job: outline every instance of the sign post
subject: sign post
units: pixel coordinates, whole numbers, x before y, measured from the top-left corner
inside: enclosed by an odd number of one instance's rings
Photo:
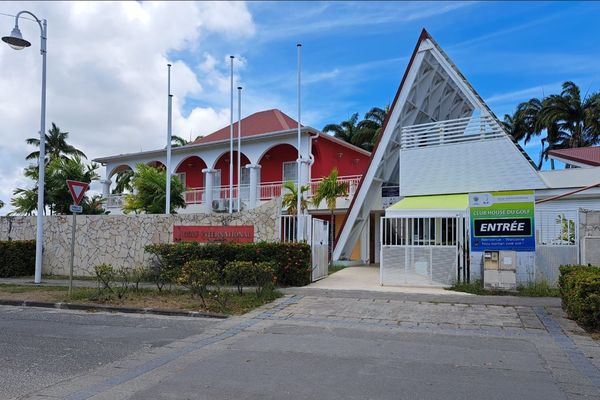
[[[69,275],[69,289],[68,294],[70,298],[72,295],[73,280],[74,264],[74,251],[75,247],[76,225],[76,217],[77,213],[82,213],[83,207],[79,204],[83,198],[87,189],[88,189],[89,185],[88,183],[70,180],[66,180],[67,184],[74,202],[74,204],[70,205],[69,209],[72,213],[72,220],[71,243]]]

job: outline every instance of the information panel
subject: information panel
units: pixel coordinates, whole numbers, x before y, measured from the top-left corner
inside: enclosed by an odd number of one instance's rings
[[[535,205],[534,193],[531,189],[526,191],[510,191],[469,194],[469,201],[471,224],[471,251],[498,250],[508,250],[524,252],[531,252],[535,250],[534,203]]]
[[[176,226],[173,227],[173,242],[201,242],[199,243],[217,242],[250,243],[254,241],[254,226]]]

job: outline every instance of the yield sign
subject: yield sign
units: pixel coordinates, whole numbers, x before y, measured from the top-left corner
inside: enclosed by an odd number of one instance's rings
[[[89,185],[88,183],[70,180],[66,180],[69,190],[74,202],[77,206],[83,198],[87,189],[88,189]]]

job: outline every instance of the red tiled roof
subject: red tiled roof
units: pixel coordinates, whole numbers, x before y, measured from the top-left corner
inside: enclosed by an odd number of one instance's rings
[[[600,166],[600,146],[594,146],[590,147],[586,147],[565,149],[553,150],[549,151],[549,155],[552,156],[558,157],[565,160],[569,160],[575,162],[592,166]]]
[[[298,122],[276,108],[268,110],[257,112],[246,117],[241,120],[241,135],[243,138],[273,132],[284,131],[297,128]],[[230,127],[229,125],[204,137],[196,140],[189,144],[202,144],[230,139]],[[234,137],[237,137],[238,126],[237,121],[234,124]]]

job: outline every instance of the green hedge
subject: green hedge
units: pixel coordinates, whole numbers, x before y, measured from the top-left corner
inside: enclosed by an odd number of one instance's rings
[[[228,263],[235,261],[249,261],[254,263],[269,262],[274,263],[276,283],[281,286],[302,286],[311,282],[311,251],[309,245],[301,243],[260,242],[256,243],[232,244],[227,243],[211,244],[202,244],[190,242],[173,244],[158,244],[146,246],[146,251],[157,256],[168,269],[178,270],[187,262],[193,260],[216,260],[222,272]]]
[[[29,276],[34,275],[35,269],[35,241],[0,241],[0,278],[10,277]]]
[[[563,308],[571,318],[575,320],[582,325],[591,329],[600,329],[600,268],[592,266],[575,266],[569,265],[560,267],[560,272],[559,285],[562,301]]]

